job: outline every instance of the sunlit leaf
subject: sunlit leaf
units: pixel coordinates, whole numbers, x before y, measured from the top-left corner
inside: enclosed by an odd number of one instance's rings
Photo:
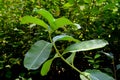
[[[55,23],[56,27],[55,25],[54,30],[59,29],[57,28],[64,27],[66,25],[74,25],[70,20],[64,17],[63,17],[56,19],[54,23]]]
[[[73,6],[73,4],[69,2],[65,4],[64,3],[63,8],[67,9]]]
[[[52,24],[55,20],[51,13],[44,9],[36,9],[35,11],[41,15],[48,20],[49,24]]]
[[[60,35],[53,37],[53,42],[60,41],[60,40],[64,40],[71,41],[78,42],[80,41],[76,39],[71,36],[67,35]]]
[[[96,49],[101,48],[107,45],[109,43],[105,40],[100,39],[96,39],[94,40],[90,40],[77,43],[73,44],[69,46],[65,49],[64,53],[71,52],[85,51]]]
[[[43,21],[35,17],[29,16],[24,16],[24,17],[19,20],[21,20],[21,24],[24,24],[31,23],[39,25],[47,29],[48,29],[48,25]]]
[[[34,44],[32,46],[28,52],[26,54],[24,60],[24,66],[29,70],[30,69],[34,69],[32,70],[37,69],[43,64],[41,63],[43,63],[47,60],[50,54],[52,46],[52,44],[48,42],[41,40],[39,41],[38,41]]]

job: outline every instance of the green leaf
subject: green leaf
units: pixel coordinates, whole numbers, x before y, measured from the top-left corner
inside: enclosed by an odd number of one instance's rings
[[[104,73],[99,70],[88,70],[84,71],[90,74],[87,75],[90,77],[90,80],[115,80],[115,79],[108,75]],[[85,79],[80,78],[83,80]]]
[[[65,9],[67,9],[73,6],[75,4],[73,4],[69,2],[63,5],[64,10]]]
[[[96,54],[94,57],[94,59],[96,59],[100,57],[101,55],[100,54]]]
[[[94,40],[90,40],[77,43],[73,44],[69,46],[65,49],[64,53],[71,52],[85,51],[96,49],[101,48],[107,45],[109,43],[105,40],[100,39],[96,39]]]
[[[97,3],[101,3],[107,0],[96,0]]]
[[[53,23],[55,20],[51,13],[50,14],[47,10],[43,9],[41,9],[37,10],[39,9],[34,10],[41,15],[46,19],[48,20],[49,24],[53,24]]]
[[[46,61],[43,65],[41,69],[41,75],[43,76],[47,75],[47,74],[50,69],[50,67],[54,59],[58,57],[57,53],[54,57]]]
[[[43,64],[41,63],[43,63],[47,60],[50,54],[52,46],[52,44],[43,40],[39,40],[41,41],[37,41],[35,44],[34,43],[30,49],[26,54],[24,60],[24,66],[29,70],[30,69],[34,69],[32,70],[37,69]]]
[[[94,63],[94,60],[88,60],[88,62]]]
[[[66,25],[74,25],[70,20],[64,17],[63,17],[56,19],[54,23],[55,23],[56,27],[55,25],[54,30],[59,29],[57,28],[64,27]]]
[[[33,23],[41,26],[47,29],[48,29],[48,25],[43,21],[35,17],[29,16],[24,16],[24,17],[19,20],[21,20],[21,24]]]
[[[67,61],[71,64],[73,65],[74,60],[76,53],[74,52],[65,60]]]
[[[93,1],[89,0],[84,0],[85,3],[91,3]]]
[[[53,42],[60,41],[60,40],[64,40],[71,41],[78,42],[80,41],[76,39],[71,36],[67,35],[60,35],[53,37]]]
[[[90,74],[88,72],[84,72],[84,75],[82,75],[80,74],[80,78],[81,80],[89,80],[91,78],[89,77]],[[87,76],[88,78],[84,77]],[[84,76],[84,75],[86,75]],[[89,78],[89,79],[88,79]]]
[[[43,65],[41,71],[41,75],[43,76],[47,75],[47,74],[50,69],[50,65],[51,67],[52,62],[54,59],[53,58],[51,59],[46,61]]]

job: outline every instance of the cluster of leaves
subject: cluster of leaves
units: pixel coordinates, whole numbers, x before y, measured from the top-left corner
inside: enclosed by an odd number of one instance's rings
[[[71,36],[65,35],[59,35],[52,38],[51,36],[53,32],[61,27],[65,26],[66,25],[76,25],[74,24],[66,18],[62,17],[57,19],[54,18],[50,13],[43,9],[39,9],[41,10],[36,10],[37,13],[41,14],[44,18],[48,20],[49,25],[47,25],[44,21],[34,17],[28,16],[23,17],[21,20],[21,22],[22,24],[31,23],[37,24],[43,27],[48,31],[50,42],[47,42],[43,40],[38,41],[33,45],[32,46],[30,50],[29,50],[25,56],[24,62],[24,66],[29,70],[31,69],[33,70],[37,69],[43,64],[41,71],[41,75],[47,75],[47,74],[49,70],[53,60],[58,57],[59,57],[71,67],[80,73],[80,78],[83,80],[94,80],[98,79],[111,80],[109,79],[114,80],[113,78],[106,75],[99,71],[95,71],[95,69],[93,72],[97,72],[97,74],[101,74],[101,77],[105,77],[103,78],[98,77],[98,75],[94,75],[91,70],[90,73],[84,72],[84,73],[78,70],[74,65],[74,61],[75,53],[79,51],[86,51],[94,49],[101,48],[108,44],[108,42],[104,40],[94,40],[84,41],[80,42],[79,40],[75,39]],[[62,52],[64,53],[60,53],[56,46],[55,42],[60,40],[75,41],[76,43],[69,46]],[[51,59],[47,60],[49,57],[52,47],[53,46],[56,52],[54,57]],[[64,55],[69,52],[73,53],[66,59],[61,55]],[[77,27],[79,30],[80,26],[77,24],[76,28]],[[95,58],[97,58],[96,56]]]
[[[38,17],[45,21],[46,23],[50,23],[51,22],[45,20],[42,16],[35,13],[34,14],[34,10],[43,8],[50,12],[56,18],[58,18],[64,16],[68,18],[73,22],[78,23],[81,25],[81,29],[77,30],[73,27],[63,27],[57,30],[56,29],[54,33],[52,36],[53,38],[56,34],[57,35],[66,33],[71,36],[66,36],[68,37],[72,36],[77,39],[81,41],[91,39],[101,38],[105,39],[109,42],[111,46],[106,48],[105,51],[106,51],[118,54],[115,58],[118,65],[117,66],[118,71],[119,69],[119,64],[118,60],[120,55],[117,53],[119,53],[119,49],[120,39],[119,32],[120,26],[119,21],[120,13],[119,15],[120,9],[120,5],[119,7],[120,1],[118,0],[28,0],[30,1],[24,0],[0,0],[0,45],[0,74],[0,79],[14,79],[19,77],[20,78],[25,79],[24,76],[30,77],[30,75],[23,66],[23,61],[24,55],[28,50],[33,43],[38,40],[44,40],[49,41],[49,39],[45,37],[49,35],[48,34],[47,32],[43,27],[39,27],[39,23],[34,24],[30,25],[21,25],[19,19],[24,16],[27,15],[32,15],[36,17]],[[80,63],[83,61],[87,60],[85,65],[79,65],[80,67],[85,66],[86,68],[86,63],[92,65],[92,69],[93,68],[99,68],[104,67],[101,63],[105,64],[104,63],[106,60],[106,64],[105,67],[109,67],[107,65],[111,66],[112,63],[108,64],[109,57],[107,61],[106,58],[104,59],[104,56],[100,56],[96,55],[96,51],[93,51],[89,52],[82,52],[80,56],[76,56],[76,58],[78,58],[82,60]],[[61,52],[64,50],[67,45],[70,45],[71,41],[64,43],[60,41],[56,43]],[[101,58],[103,58],[103,62],[101,62]],[[61,65],[61,62],[56,62]],[[58,24],[59,20],[58,22],[55,22]],[[78,62],[77,64],[74,65],[78,65]],[[87,65],[89,68],[90,66]],[[85,70],[85,67],[84,69],[81,70]],[[109,53],[106,54],[109,55]],[[104,54],[99,54],[102,55]],[[70,60],[69,58],[68,61]],[[34,74],[37,72],[33,73]]]

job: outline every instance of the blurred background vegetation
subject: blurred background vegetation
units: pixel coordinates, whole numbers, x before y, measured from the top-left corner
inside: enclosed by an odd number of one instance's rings
[[[21,25],[20,22],[20,18],[24,16],[29,15],[40,17],[42,17],[34,12],[34,9],[40,9],[42,8],[47,10],[56,18],[64,16],[69,19],[73,22],[80,24],[82,28],[81,29],[74,32],[71,27],[65,28],[61,28],[60,31],[55,31],[57,32],[53,35],[64,33],[64,32],[75,37],[76,38],[82,41],[85,40],[93,39],[97,39],[98,38],[107,40],[109,43],[109,45],[103,49],[96,50],[85,52],[81,52],[76,56],[75,60],[75,64],[79,69],[83,71],[87,69],[97,68],[102,70],[110,75],[115,77],[115,74],[119,80],[120,76],[120,49],[119,51],[120,45],[120,1],[118,0],[0,0],[0,80],[36,80],[36,78],[39,80],[68,80],[66,79],[73,80],[79,80],[79,77],[77,73],[65,64],[59,59],[55,61],[52,65],[51,69],[47,76],[43,77],[40,74],[39,70],[33,71],[28,71],[24,68],[23,63],[23,59],[25,54],[30,47],[34,42],[38,40],[43,39],[48,40],[45,38],[47,34],[42,28],[37,26],[38,25]],[[113,60],[103,54],[97,52],[100,51],[102,51],[101,50],[110,54],[113,54],[114,58]],[[95,62],[94,56],[99,55],[101,56],[97,58],[98,62]],[[60,42],[60,44],[63,48],[68,44],[62,44],[62,46]],[[94,63],[91,61],[93,59]],[[114,66],[113,68],[113,64],[115,64]]]

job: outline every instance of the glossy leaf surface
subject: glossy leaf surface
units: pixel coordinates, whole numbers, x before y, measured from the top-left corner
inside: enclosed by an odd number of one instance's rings
[[[90,40],[77,43],[73,44],[69,46],[65,49],[64,53],[71,52],[85,51],[96,49],[101,48],[107,45],[109,43],[105,40],[98,39],[94,40]]]
[[[28,52],[26,54],[24,60],[24,66],[29,70],[30,69],[34,69],[32,70],[37,69],[43,64],[41,63],[43,63],[47,60],[50,54],[52,46],[52,44],[48,42],[41,40],[39,41],[38,41],[34,44],[32,46]]]

